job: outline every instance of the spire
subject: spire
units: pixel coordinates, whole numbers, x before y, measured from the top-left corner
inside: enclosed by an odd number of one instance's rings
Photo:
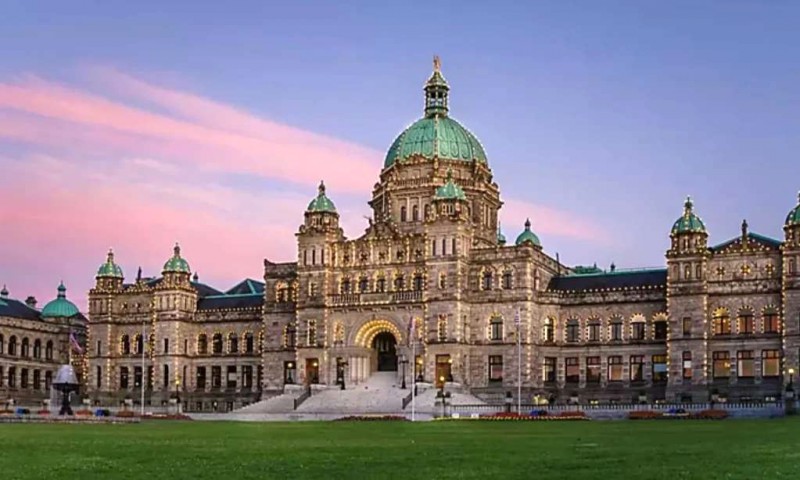
[[[174,252],[174,257],[179,258],[181,250],[178,242],[176,242],[173,250]]]
[[[322,196],[326,194],[326,188],[324,182],[324,180],[321,180],[319,185],[318,188],[318,195]]]
[[[199,276],[196,270],[193,276],[193,282],[197,283],[199,280]]]
[[[425,117],[442,117],[447,115],[448,111],[448,98],[449,86],[446,80],[441,73],[441,62],[438,56],[434,56],[433,63],[433,71],[426,83],[425,88]]]
[[[526,231],[530,231],[531,223],[529,219],[530,218],[527,218],[524,224],[524,226]]]
[[[687,196],[684,206],[684,215],[686,216],[690,216],[693,212],[693,202],[690,196]]]
[[[112,264],[114,263],[114,257],[113,248],[109,248],[109,250],[107,256],[107,263]]]
[[[138,268],[136,280],[138,282],[140,282],[142,278],[142,269],[140,265]]]
[[[65,298],[66,296],[66,288],[62,280],[59,285],[57,289],[58,293],[57,297],[60,298]]]
[[[748,224],[745,218],[742,222],[741,229],[742,239],[741,237],[741,242],[744,247],[747,247],[748,243]]]

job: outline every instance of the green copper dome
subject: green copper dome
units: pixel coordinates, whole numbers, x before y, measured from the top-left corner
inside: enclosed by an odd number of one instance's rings
[[[478,139],[468,130],[458,122],[448,116],[449,109],[448,105],[449,87],[441,72],[438,57],[434,57],[434,71],[425,86],[425,116],[408,127],[394,140],[387,153],[384,164],[386,168],[415,156],[431,159],[435,158],[470,162],[474,161],[483,163],[487,162],[486,153]]]
[[[119,278],[125,278],[121,269],[114,261],[114,255],[113,250],[109,249],[106,262],[101,265],[98,270],[96,277],[98,278],[102,277]]]
[[[535,233],[530,230],[531,224],[530,219],[526,219],[524,231],[517,236],[515,244],[518,245],[522,245],[528,243],[532,244],[532,245],[541,247],[541,243],[538,237]]]
[[[786,219],[785,226],[796,226],[800,225],[800,193],[798,193],[798,203],[796,207],[790,211]]]
[[[671,231],[672,234],[689,233],[706,233],[706,227],[702,221],[693,211],[693,203],[690,197],[687,197],[684,207],[684,213],[674,224]]]
[[[180,252],[180,246],[176,243],[173,256],[166,262],[163,268],[163,273],[187,273],[187,274],[191,272],[190,267],[187,261],[181,257]]]
[[[326,212],[335,213],[336,209],[334,204],[326,195],[326,188],[323,182],[321,180],[318,190],[318,195],[309,204],[307,208],[307,212]]]
[[[435,194],[435,199],[440,200],[466,200],[465,193],[461,187],[453,182],[452,177],[452,171],[448,169],[447,178],[445,184],[437,188]]]
[[[55,318],[69,318],[79,314],[79,310],[73,303],[66,299],[66,288],[62,281],[58,287],[58,293],[57,298],[51,301],[45,305],[41,312],[42,317]]]

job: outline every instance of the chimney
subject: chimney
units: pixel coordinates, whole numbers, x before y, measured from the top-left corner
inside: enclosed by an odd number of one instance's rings
[[[25,301],[25,304],[30,308],[34,309],[36,308],[37,300],[34,296],[28,296]]]

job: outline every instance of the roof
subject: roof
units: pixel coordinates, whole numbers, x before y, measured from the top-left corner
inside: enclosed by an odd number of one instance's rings
[[[247,294],[264,294],[265,283],[254,280],[248,278],[237,284],[233,287],[225,292],[226,295]]]
[[[394,164],[415,156],[431,159],[436,158],[449,160],[476,161],[482,163],[487,163],[487,157],[484,149],[477,137],[453,118],[445,116],[423,117],[403,131],[394,141],[390,147],[385,158],[384,169]]]
[[[548,290],[577,292],[603,290],[617,290],[633,288],[658,288],[666,286],[667,271],[664,267],[656,269],[622,270],[609,272],[553,277],[548,286]]]
[[[460,186],[453,182],[452,175],[452,171],[448,168],[445,184],[437,188],[435,194],[435,199],[444,200],[465,200],[466,198],[464,191]]]
[[[748,244],[752,243],[758,245],[770,248],[774,248],[776,249],[780,248],[783,242],[779,241],[779,240],[752,232],[747,232]],[[738,248],[741,244],[742,236],[738,236],[736,237],[724,242],[710,248],[712,252],[719,253],[723,251],[723,250],[734,249],[738,250]]]
[[[20,301],[6,297],[1,299],[0,300],[0,317],[9,317],[30,320],[40,320],[40,312],[28,306],[24,303]]]
[[[706,233],[706,228],[700,217],[695,214],[693,210],[693,203],[690,197],[687,197],[684,206],[684,214],[674,222],[671,232],[672,234],[691,233]]]
[[[198,297],[202,298],[208,296],[215,295],[219,295],[223,293],[218,290],[202,283],[192,281],[190,283],[195,289],[197,291]]]
[[[334,213],[336,212],[336,208],[333,202],[327,197],[325,183],[321,181],[318,188],[318,195],[309,204],[307,208],[307,212],[325,212]]]
[[[62,282],[58,287],[58,293],[57,298],[47,303],[41,311],[41,317],[51,317],[68,318],[80,315],[79,310],[76,305],[66,298],[66,288]]]
[[[115,263],[113,250],[110,249],[107,255],[107,261],[98,268],[97,277],[124,278],[123,272],[121,268]]]
[[[242,308],[253,308],[260,307],[264,302],[264,294],[254,294],[214,295],[198,299],[197,310],[235,309]]]
[[[521,245],[529,243],[535,246],[542,246],[539,237],[535,233],[531,231],[531,223],[529,219],[526,219],[524,226],[524,230],[517,237],[515,243],[517,245]]]
[[[164,264],[163,271],[165,273],[169,272],[176,273],[191,273],[190,267],[187,261],[181,257],[181,250],[179,244],[176,243],[173,250],[173,256]]]

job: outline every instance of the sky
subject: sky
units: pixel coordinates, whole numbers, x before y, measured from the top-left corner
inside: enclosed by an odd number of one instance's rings
[[[200,280],[224,291],[242,279],[263,277],[263,259],[291,261],[296,257],[295,234],[319,181],[324,179],[348,237],[358,237],[367,225],[368,201],[387,149],[397,134],[422,115],[423,89],[435,53],[451,86],[450,113],[481,139],[505,203],[500,214],[505,235],[513,241],[528,216],[546,251],[569,265],[597,263],[599,267],[637,268],[663,265],[671,228],[689,194],[716,244],[737,235],[745,217],[753,231],[781,239],[784,217],[797,202],[800,137],[800,2],[704,1],[377,2],[373,1],[59,2],[0,0],[0,280],[16,299],[35,295],[41,304],[54,297],[59,280],[68,285],[68,296],[81,307],[110,246],[129,281],[141,266],[144,276],[158,276],[176,241]]]

